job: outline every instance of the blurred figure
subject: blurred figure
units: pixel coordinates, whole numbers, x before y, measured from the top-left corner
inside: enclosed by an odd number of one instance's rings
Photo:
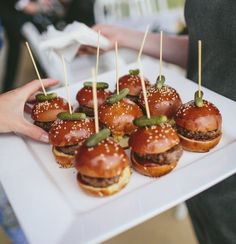
[[[38,13],[44,11],[50,10],[52,0],[35,1],[25,0],[9,0],[7,1],[0,1],[0,16],[5,32],[8,43],[7,62],[6,60],[5,73],[3,79],[3,91],[7,91],[13,88],[18,65],[20,56],[20,45],[23,38],[21,34],[21,29],[24,23],[28,21],[32,21],[32,17]]]

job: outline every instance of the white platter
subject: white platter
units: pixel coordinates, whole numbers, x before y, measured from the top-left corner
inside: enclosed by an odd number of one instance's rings
[[[76,171],[72,169],[62,169],[58,167],[52,155],[50,146],[24,139],[11,135],[0,136],[0,151],[1,155],[0,172],[0,179],[27,237],[31,243],[78,243],[101,242],[146,220],[183,201],[213,185],[236,172],[236,166],[234,159],[236,144],[236,131],[233,127],[233,115],[236,111],[236,103],[204,88],[205,99],[214,103],[221,111],[223,118],[223,137],[220,143],[215,149],[208,153],[201,154],[184,152],[184,154],[175,170],[169,174],[159,179],[153,179],[142,176],[134,172],[130,182],[126,188],[116,195],[105,198],[97,198],[89,196],[80,190],[76,182]],[[183,102],[189,101],[197,88],[196,84],[191,82],[174,72],[165,70],[166,79],[168,84],[176,88],[182,97]],[[145,76],[154,82],[157,74],[157,63],[149,60],[143,62]],[[110,89],[114,88],[115,72],[110,72],[100,76],[100,80],[110,83]],[[75,98],[76,93],[82,85],[82,81],[71,87],[71,96]],[[59,89],[55,91],[60,95],[66,97],[64,89]],[[131,65],[122,69],[121,74],[127,73],[128,69],[135,66]]]

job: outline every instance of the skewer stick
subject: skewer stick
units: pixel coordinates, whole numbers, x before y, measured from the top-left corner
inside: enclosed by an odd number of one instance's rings
[[[95,77],[96,83],[97,81],[98,73],[99,65],[99,61],[100,47],[100,36],[101,34],[99,29],[98,33],[97,46],[96,62],[96,64]]]
[[[148,25],[146,28],[146,29],[142,42],[139,52],[137,62],[140,62],[138,61],[142,58],[141,57],[143,50],[144,46],[147,36],[149,29],[150,26]]]
[[[63,55],[61,55],[62,64],[63,66],[64,78],[65,86],[67,94],[67,98],[69,105],[69,110],[70,114],[72,114],[71,103],[70,94],[70,90],[68,82],[68,78],[67,71],[65,63],[65,60]]]
[[[201,96],[201,87],[202,79],[201,74],[202,76],[201,72],[202,73],[201,69],[202,63],[202,43],[200,39],[198,42],[198,94],[200,98]]]
[[[93,67],[92,72],[93,88],[93,95],[94,109],[95,125],[95,132],[98,133],[99,131],[98,113],[98,109],[97,94],[97,83],[96,85],[97,81],[96,83],[95,71]]]
[[[37,67],[33,56],[31,50],[30,46],[29,45],[27,41],[26,43],[25,43],[29,53],[34,67],[39,80],[41,84],[42,89],[45,96],[47,95],[46,91],[44,86],[40,75]]]
[[[159,80],[161,80],[162,72],[162,66],[163,52],[163,31],[161,31],[160,34],[160,63],[159,76]]]
[[[139,64],[140,74],[142,89],[144,98],[146,111],[147,116],[148,120],[150,117],[150,113],[147,97],[147,93],[145,84],[144,79],[143,72],[141,60],[139,60]]]
[[[117,94],[119,94],[119,70],[118,55],[118,44],[116,41],[115,46],[116,60],[116,84],[117,88],[116,86]]]

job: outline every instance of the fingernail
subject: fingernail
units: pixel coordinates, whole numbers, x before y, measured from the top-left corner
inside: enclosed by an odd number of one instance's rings
[[[42,134],[41,138],[40,136],[40,141],[47,143],[49,142],[49,139],[48,134]]]

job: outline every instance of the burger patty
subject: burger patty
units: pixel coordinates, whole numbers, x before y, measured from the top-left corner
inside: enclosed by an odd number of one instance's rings
[[[179,134],[187,138],[201,141],[205,141],[214,139],[220,135],[221,133],[221,131],[219,130],[215,130],[207,132],[195,131],[191,131],[184,128],[180,126],[176,125],[176,129]]]
[[[80,181],[85,184],[88,185],[99,188],[102,187],[102,188],[107,187],[116,183],[118,183],[120,176],[121,175],[116,176],[112,178],[95,178],[83,175],[79,173],[78,174],[77,176]]]
[[[94,117],[94,109],[86,106],[80,105],[76,110],[76,112],[84,113],[88,116],[90,117]]]
[[[138,96],[127,95],[126,98],[127,98],[137,104],[138,104]]]
[[[51,125],[52,125],[54,121],[48,122],[46,122],[34,121],[34,124],[39,127],[46,131],[47,132],[49,132],[50,128],[51,130]]]
[[[75,145],[60,147],[55,147],[57,151],[62,152],[62,153],[74,156],[75,154],[75,152],[79,146],[79,144]]]
[[[181,156],[183,152],[182,146],[179,144],[178,144],[167,151],[163,153],[157,154],[149,154],[141,155],[137,153],[133,152],[135,158],[137,158],[138,162],[144,165],[146,164],[150,164],[151,163],[161,165],[170,164],[174,162],[177,162]]]

